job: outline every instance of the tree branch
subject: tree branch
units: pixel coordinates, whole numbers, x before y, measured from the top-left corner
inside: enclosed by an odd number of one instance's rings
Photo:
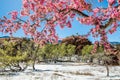
[[[90,17],[88,15],[76,9],[72,8],[66,13],[70,13],[68,12],[72,11],[76,13],[81,16],[86,17]],[[61,10],[59,10],[59,12],[63,12],[67,10],[65,9]]]
[[[23,22],[26,23],[27,23],[27,22],[17,17],[18,20]]]
[[[112,23],[116,20],[112,18],[108,19],[110,20],[102,27],[105,29],[109,26],[113,24]]]
[[[85,17],[90,17],[88,15],[76,9],[72,8],[73,9],[69,9],[74,12],[75,12],[79,15]]]

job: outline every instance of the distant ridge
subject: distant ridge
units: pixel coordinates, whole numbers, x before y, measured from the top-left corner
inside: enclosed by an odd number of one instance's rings
[[[120,43],[120,42],[110,42],[111,45],[119,45]]]
[[[111,45],[120,45],[120,42],[114,41],[113,42],[110,42]],[[6,39],[6,38],[10,38],[10,36],[1,36],[0,39]],[[22,39],[22,38],[18,38],[18,37],[12,37],[13,39]],[[62,40],[58,40],[58,43],[61,43],[62,42]],[[31,38],[27,38],[27,39],[31,39]],[[23,37],[24,38],[24,37]],[[0,40],[1,41],[1,40]]]
[[[8,36],[3,36],[1,37],[0,38],[11,38]]]
[[[0,44],[3,43],[4,40],[9,40],[13,42],[23,39],[24,38],[13,37],[7,36],[3,36],[1,37],[0,38]]]

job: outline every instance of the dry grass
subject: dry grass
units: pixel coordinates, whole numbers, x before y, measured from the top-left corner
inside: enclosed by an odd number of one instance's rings
[[[93,74],[88,72],[81,72],[77,71],[75,72],[69,72],[70,74],[75,75],[86,75],[93,76]]]
[[[65,76],[64,75],[57,73],[53,73],[53,75],[61,76]]]
[[[76,75],[83,75],[94,76],[92,73],[86,72],[81,72],[77,71],[75,72],[71,72],[59,71],[57,70],[55,71],[58,75],[58,72],[67,73],[67,74]]]
[[[68,64],[63,64],[63,66],[79,66],[84,65],[88,65],[88,63],[78,63],[74,64],[70,63]]]

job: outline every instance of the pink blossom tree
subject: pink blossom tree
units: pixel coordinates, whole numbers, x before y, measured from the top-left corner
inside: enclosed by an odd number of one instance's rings
[[[88,1],[90,0],[22,0],[22,8],[20,12],[14,11],[9,13],[11,16],[12,17],[8,19],[8,18],[4,16],[4,17],[0,19],[0,32],[8,33],[12,35],[12,33],[13,33],[20,29],[24,29],[23,30],[26,35],[31,35],[34,39],[34,41],[42,45],[49,41],[52,42],[57,42],[58,40],[58,35],[57,37],[55,28],[59,26],[63,29],[66,25],[69,29],[70,28],[72,27],[71,22],[76,19],[82,24],[94,26],[86,35],[86,37],[90,35],[91,33],[93,36],[94,37],[100,37],[100,39],[99,44],[104,45],[104,49],[110,51],[112,50],[108,41],[107,34],[111,34],[115,32],[119,25],[120,17],[120,0],[107,0],[108,2],[108,7],[104,7],[102,8],[98,6],[94,8],[93,9],[93,5]],[[98,42],[95,42],[94,51],[95,51],[97,46]],[[98,2],[101,2],[105,0],[103,0],[98,0]]]

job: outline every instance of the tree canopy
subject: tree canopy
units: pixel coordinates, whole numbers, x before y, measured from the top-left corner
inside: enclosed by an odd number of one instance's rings
[[[93,44],[86,38],[82,36],[78,36],[80,35],[76,36],[74,35],[69,37],[68,37],[62,40],[62,43],[65,43],[66,45],[71,44],[75,46],[76,47],[75,50],[75,54],[82,55],[80,54],[84,46]]]
[[[4,17],[0,19],[0,31],[5,33],[9,33],[11,34],[17,31],[22,28],[25,34],[27,35],[31,35],[34,39],[34,41],[42,45],[49,41],[50,42],[58,42],[58,36],[57,36],[55,28],[59,26],[63,29],[66,25],[69,29],[70,28],[72,27],[71,23],[76,19],[82,24],[95,26],[93,27],[92,27],[86,36],[93,35],[93,37],[100,37],[100,39],[99,43],[102,45],[104,45],[104,49],[105,49],[110,52],[111,52],[112,49],[108,41],[107,34],[111,34],[115,32],[119,26],[120,14],[120,8],[119,3],[120,5],[120,0],[107,0],[108,4],[108,6],[106,7],[102,6],[97,6],[93,7],[92,1],[88,0],[22,0],[22,7],[21,11],[13,11],[8,14],[11,15],[11,18]],[[104,0],[98,0],[99,3],[98,4],[103,1],[106,1]],[[97,42],[94,43],[97,44]]]

